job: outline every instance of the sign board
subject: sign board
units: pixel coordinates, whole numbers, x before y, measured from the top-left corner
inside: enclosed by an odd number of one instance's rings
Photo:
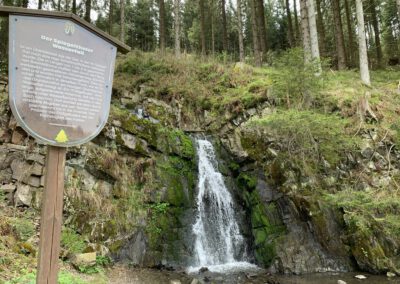
[[[9,15],[9,92],[11,109],[15,117],[23,129],[41,142],[49,145],[65,147],[82,144],[92,139],[100,133],[108,118],[111,96],[114,67],[117,48],[109,42],[80,25],[68,19],[63,19],[15,15]]]

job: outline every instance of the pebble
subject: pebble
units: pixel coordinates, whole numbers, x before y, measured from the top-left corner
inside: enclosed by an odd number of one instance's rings
[[[363,275],[356,275],[355,278],[362,280],[363,279],[367,279],[367,277]]]
[[[348,283],[342,280],[338,280],[337,283],[338,284],[346,284]]]

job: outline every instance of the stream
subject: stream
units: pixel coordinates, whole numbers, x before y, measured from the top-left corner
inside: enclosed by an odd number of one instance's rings
[[[185,272],[167,271],[152,269],[145,269],[131,268],[119,266],[112,269],[107,272],[109,279],[108,283],[117,284],[175,284],[179,283],[184,284],[205,284],[209,283],[218,284],[337,284],[338,279],[344,281],[348,284],[358,284],[362,283],[369,284],[383,284],[387,283],[394,284],[400,284],[400,277],[389,278],[385,276],[380,276],[354,272],[348,273],[325,273],[304,275],[302,276],[268,275],[264,272],[254,273],[230,273],[226,274],[207,272],[199,274],[189,274]],[[359,280],[353,277],[360,274],[364,275],[368,278],[364,280]]]

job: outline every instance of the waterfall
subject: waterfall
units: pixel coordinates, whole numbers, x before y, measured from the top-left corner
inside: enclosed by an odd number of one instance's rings
[[[244,254],[245,248],[245,241],[240,232],[239,226],[235,216],[234,201],[225,184],[223,176],[218,170],[218,164],[213,146],[208,140],[197,140],[196,143],[198,159],[198,179],[197,210],[196,220],[193,226],[193,232],[195,236],[194,252],[195,256],[194,266],[188,268],[189,272],[197,271],[201,267],[207,267],[210,271],[219,272],[226,272],[234,270],[242,270],[248,268],[253,268],[256,266],[244,261],[246,255],[237,256],[237,252]]]

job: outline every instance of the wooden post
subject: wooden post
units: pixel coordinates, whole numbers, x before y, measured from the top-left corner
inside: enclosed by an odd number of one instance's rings
[[[57,284],[58,265],[62,219],[63,204],[64,174],[66,154],[66,148],[48,146],[46,163],[45,184],[42,200],[40,236],[38,262],[37,279],[37,284]]]

